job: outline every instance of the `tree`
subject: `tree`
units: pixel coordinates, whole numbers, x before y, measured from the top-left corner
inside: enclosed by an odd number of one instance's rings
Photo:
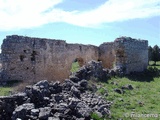
[[[150,62],[152,59],[152,55],[153,49],[150,45],[148,48],[148,56]]]
[[[156,45],[153,47],[152,53],[151,57],[152,55],[152,61],[153,59],[155,66],[156,64],[157,63],[155,62],[160,61],[160,54],[159,50],[160,48]]]

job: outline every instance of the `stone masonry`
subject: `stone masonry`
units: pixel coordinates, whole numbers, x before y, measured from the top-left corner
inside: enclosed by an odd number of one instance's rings
[[[2,51],[2,65],[1,80],[22,80],[33,81],[46,79],[50,81],[51,80],[62,80],[66,78],[70,75],[70,71],[72,62],[77,58],[83,59],[83,64],[84,64],[91,60],[102,61],[103,67],[111,69],[116,68],[123,68],[124,72],[128,74],[135,71],[138,72],[142,71],[147,68],[148,62],[148,41],[144,40],[139,40],[133,39],[129,37],[123,37],[117,38],[114,42],[106,43],[101,44],[99,47],[91,45],[73,44],[69,44],[62,40],[49,39],[41,38],[33,38],[25,36],[11,35],[13,36],[8,36],[4,39],[1,47]]]
[[[132,72],[139,72],[143,71],[147,68],[148,64],[148,41],[144,40],[139,40],[133,39],[129,37],[121,37],[116,39],[114,40],[116,41],[108,43],[104,43],[99,46],[99,51],[100,55],[99,56],[99,60],[102,61],[103,65],[103,67],[108,68],[123,68],[124,72],[127,74],[131,73]]]

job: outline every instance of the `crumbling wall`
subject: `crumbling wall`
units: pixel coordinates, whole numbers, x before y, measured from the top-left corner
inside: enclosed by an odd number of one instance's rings
[[[109,68],[110,69],[114,67],[115,63],[115,58],[116,60],[115,55],[115,47],[114,42],[109,42],[111,43],[104,43],[99,46],[99,60],[102,61],[102,64],[104,68]]]
[[[128,74],[131,72],[139,72],[143,71],[147,68],[148,64],[148,41],[144,40],[139,40],[133,39],[129,37],[120,37],[122,38],[117,38],[115,41],[115,43],[119,49],[122,48],[121,51],[121,55],[117,56],[118,61],[116,66],[121,65],[124,67],[125,67],[125,73]]]
[[[99,51],[100,53],[99,58],[102,62],[103,63],[103,67],[108,68],[122,68],[125,73],[128,74],[131,72],[139,72],[143,71],[147,68],[148,64],[148,41],[146,40],[139,40],[133,39],[129,37],[121,37],[116,39],[114,40],[116,41],[108,43],[104,43],[99,46]]]
[[[10,36],[8,36],[4,39],[2,47],[3,70],[2,75],[2,79],[5,80],[29,80],[34,81],[43,79],[52,80],[61,80],[68,77],[70,73],[71,64],[75,58],[80,57],[84,60],[84,63],[89,61],[93,59],[96,60],[98,59],[98,48],[95,46],[90,45],[72,44],[68,44],[64,41],[60,40],[42,39],[38,38],[33,38],[14,35]]]
[[[2,46],[2,69],[1,76],[2,80],[20,80],[35,81],[44,79],[51,80],[62,80],[68,77],[70,73],[72,62],[77,58],[81,58],[80,66],[91,60],[97,60],[102,61],[103,68],[108,68],[110,69],[119,67],[123,68],[124,72],[128,74],[128,73],[136,71],[142,71],[147,68],[148,62],[148,41],[144,40],[136,40],[129,37],[122,37],[118,38],[113,42],[108,43],[104,43],[97,47],[92,45],[72,44],[68,44],[62,40],[35,38],[21,36],[13,35],[11,36],[7,36],[4,40]]]

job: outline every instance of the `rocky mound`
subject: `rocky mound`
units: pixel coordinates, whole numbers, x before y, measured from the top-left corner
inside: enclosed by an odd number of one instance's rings
[[[91,115],[93,112],[96,113],[101,116],[110,116],[110,110],[111,102],[104,100],[101,96],[97,95],[94,91],[96,88],[93,84],[93,86],[89,85],[87,80],[84,79],[89,79],[92,77],[97,78],[101,78],[105,77],[105,72],[99,64],[101,63],[92,61],[90,64],[85,67],[84,67],[77,72],[68,79],[66,79],[62,84],[58,81],[54,82],[50,82],[50,83],[46,80],[41,81],[31,86],[26,86],[26,88],[24,92],[5,97],[0,97],[0,120],[11,120],[9,119],[16,120],[51,120],[89,120],[91,119]]]
[[[24,120],[29,120],[27,119],[36,120],[38,119],[43,120],[63,119],[68,120],[74,120],[82,118],[87,120],[91,119],[91,113],[94,112],[101,115],[110,115],[110,110],[109,110],[111,103],[106,101],[100,96],[90,91],[88,91],[88,83],[86,80],[82,80],[77,83],[72,82],[74,81],[69,80],[65,80],[61,85],[58,81],[49,83],[47,80],[44,80],[39,82],[32,86],[26,86],[26,89],[24,93],[20,93],[12,95],[13,96],[1,97],[0,100],[0,120],[4,120],[8,119],[17,120],[17,118]]]

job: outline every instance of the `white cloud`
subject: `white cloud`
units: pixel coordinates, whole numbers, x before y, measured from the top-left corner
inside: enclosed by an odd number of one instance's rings
[[[16,29],[27,28],[38,26],[48,23],[49,19],[48,13],[46,11],[58,4],[62,2],[62,0],[0,0],[0,30]],[[59,21],[58,17],[54,16],[54,19],[52,19],[53,22],[58,21]],[[55,14],[56,13],[52,14],[55,15]]]
[[[10,0],[0,0],[0,30],[8,30],[25,28],[29,28],[38,26],[54,22],[64,22],[80,26],[91,27],[99,25],[103,23],[119,21],[121,21],[138,18],[143,18],[155,16],[159,16],[160,14],[160,0],[109,0],[107,1],[102,5],[92,10],[83,12],[79,11],[74,11],[70,12],[55,8],[54,6],[58,4],[63,2],[63,0]]]
[[[96,9],[89,11],[84,12],[82,13],[78,12],[70,15],[65,21],[72,24],[83,26],[93,26],[95,25],[104,23],[109,22],[121,21],[131,19],[138,18],[142,18],[155,16],[160,15],[160,0],[109,0],[104,4],[100,6]]]

